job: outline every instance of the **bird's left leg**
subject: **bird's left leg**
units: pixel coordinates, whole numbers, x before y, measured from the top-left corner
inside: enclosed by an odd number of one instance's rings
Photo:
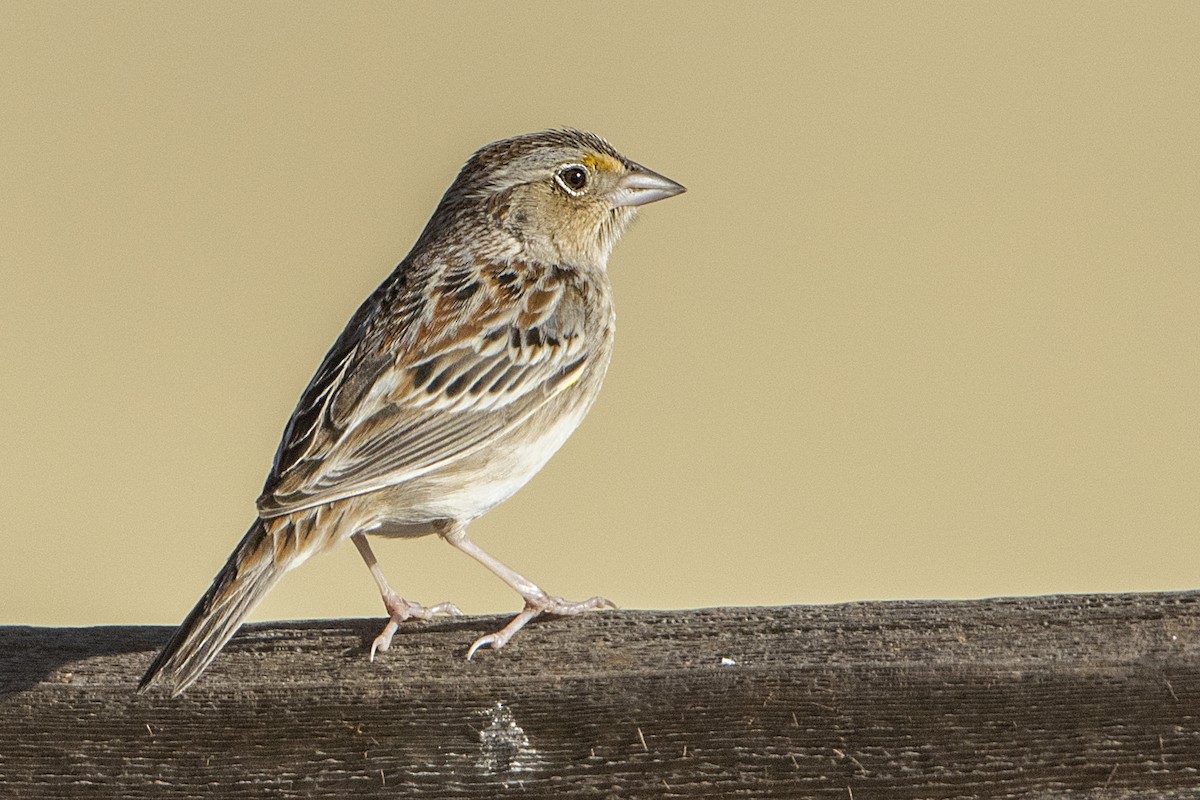
[[[446,542],[480,562],[520,594],[525,602],[524,609],[500,630],[477,639],[468,650],[467,657],[469,661],[477,650],[485,646],[500,650],[527,623],[540,615],[573,616],[591,610],[602,608],[617,608],[612,601],[598,596],[582,601],[568,601],[560,597],[549,595],[530,581],[485,552],[469,539],[465,523],[449,522],[439,533]]]
[[[377,561],[364,533],[358,532],[351,537],[377,584],[390,618],[382,633],[372,642],[370,661],[374,660],[377,651],[387,651],[400,623],[412,618],[428,620],[437,614],[447,614],[453,616],[460,616],[464,613],[452,603],[442,603],[432,607],[426,607],[414,602],[406,600],[391,589]]]

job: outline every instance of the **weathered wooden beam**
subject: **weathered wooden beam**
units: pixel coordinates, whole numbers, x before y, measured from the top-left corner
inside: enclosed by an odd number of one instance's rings
[[[132,689],[169,629],[144,627],[54,628],[0,627],[0,796],[22,798],[105,797],[531,797],[1096,798],[1200,798],[1200,593],[1048,597],[960,602],[890,602],[811,607],[737,608],[679,612],[607,612],[531,625],[502,652],[485,651],[470,664],[462,658],[471,640],[498,625],[499,618],[471,618],[411,627],[373,664],[365,656],[382,620],[347,620],[257,625],[244,628],[198,684],[178,699],[159,691],[139,696]]]

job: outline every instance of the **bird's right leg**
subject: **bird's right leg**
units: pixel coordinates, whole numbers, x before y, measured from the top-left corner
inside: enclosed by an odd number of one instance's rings
[[[377,561],[364,533],[359,532],[354,534],[351,538],[375,580],[390,618],[382,633],[372,642],[370,661],[374,660],[377,651],[387,651],[400,623],[413,618],[428,620],[438,614],[447,614],[453,616],[460,616],[464,613],[453,604],[445,602],[432,607],[426,607],[414,602],[406,600],[391,589]]]

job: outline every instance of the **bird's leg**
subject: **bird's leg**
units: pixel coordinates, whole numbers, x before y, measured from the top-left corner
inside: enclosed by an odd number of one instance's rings
[[[386,609],[390,618],[382,633],[372,642],[370,661],[374,660],[377,651],[385,651],[389,649],[393,637],[400,623],[412,618],[428,620],[437,614],[447,614],[453,616],[461,616],[463,612],[454,605],[447,602],[428,608],[412,601],[405,600],[390,588],[369,544],[364,533],[359,532],[351,537],[378,586]]]
[[[453,523],[439,533],[443,539],[456,548],[470,556],[485,566],[521,595],[525,603],[524,609],[499,631],[479,638],[470,647],[466,656],[469,661],[478,649],[486,646],[499,650],[527,623],[540,615],[571,616],[587,611],[602,608],[616,608],[615,604],[603,597],[595,597],[582,601],[568,601],[560,597],[549,595],[533,583],[482,550],[468,538],[465,524]]]

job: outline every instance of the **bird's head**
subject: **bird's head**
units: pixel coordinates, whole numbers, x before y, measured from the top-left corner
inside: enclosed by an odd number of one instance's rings
[[[430,227],[443,216],[462,222],[464,216],[476,223],[483,222],[490,233],[496,236],[495,248],[509,254],[546,262],[603,268],[621,232],[640,206],[684,192],[685,187],[620,155],[612,146],[594,134],[565,128],[524,135],[491,143],[473,154],[443,198]]]

